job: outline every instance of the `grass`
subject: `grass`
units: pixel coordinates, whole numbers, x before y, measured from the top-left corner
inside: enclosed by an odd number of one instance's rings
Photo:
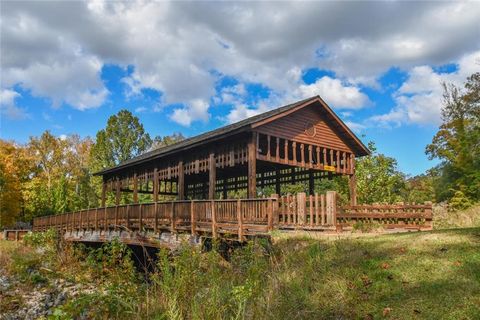
[[[67,303],[60,313],[67,318],[84,311],[93,318],[122,318],[122,307],[129,312],[124,318],[153,319],[480,319],[480,228],[470,228],[383,235],[363,235],[319,237],[306,234],[291,235],[277,234],[271,247],[261,243],[252,243],[240,250],[236,250],[228,263],[215,251],[204,253],[185,245],[176,256],[170,256],[165,251],[160,254],[156,270],[145,283],[145,278],[126,275],[135,272],[130,263],[119,260],[123,249],[117,245],[82,259],[63,259],[72,267],[56,266],[55,276],[74,276],[83,281],[98,281],[99,292]],[[0,241],[0,257],[13,255],[22,248]],[[15,259],[9,259],[11,265],[17,263]]]
[[[434,228],[439,229],[451,228],[480,227],[480,204],[478,204],[464,210],[453,211],[449,211],[445,205],[436,205],[433,207],[434,223]]]

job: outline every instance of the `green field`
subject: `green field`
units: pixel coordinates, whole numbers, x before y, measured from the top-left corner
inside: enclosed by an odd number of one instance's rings
[[[80,282],[93,281],[104,293],[85,297],[83,301],[69,301],[59,312],[67,318],[82,308],[92,316],[101,317],[168,319],[176,318],[209,319],[452,319],[480,319],[480,228],[471,228],[384,235],[317,236],[277,234],[269,255],[264,247],[252,245],[235,252],[228,263],[215,252],[203,253],[185,246],[175,258],[160,259],[159,270],[151,276],[153,280],[147,284],[139,278],[122,276],[122,270],[104,261],[100,269],[79,260],[65,259],[70,267],[50,265],[56,272],[42,275],[51,282],[54,275]],[[0,259],[10,274],[22,268],[11,268],[14,262],[8,257],[26,249],[0,241]],[[120,302],[125,306],[112,308],[109,304]],[[129,290],[122,291],[126,285],[133,285]]]

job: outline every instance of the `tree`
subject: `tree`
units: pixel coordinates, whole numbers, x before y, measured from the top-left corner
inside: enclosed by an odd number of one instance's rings
[[[31,168],[29,159],[24,149],[20,146],[16,146],[14,143],[0,140],[0,228],[14,224],[21,214],[23,209],[23,198],[22,194],[23,184],[28,178],[28,174]]]
[[[153,141],[151,149],[153,150],[159,148],[168,146],[179,142],[185,139],[185,138],[182,133],[177,132],[179,133],[174,133],[171,135],[164,136],[163,138],[159,136],[156,136]]]
[[[451,84],[444,84],[444,96],[442,112],[442,123],[431,144],[426,147],[426,153],[430,159],[437,158],[442,160],[439,182],[442,188],[437,188],[437,200],[448,200],[455,196],[459,198],[464,195],[469,200],[480,201],[480,73],[476,73],[468,77],[463,90]]]
[[[376,152],[375,143],[371,142],[367,145],[373,154],[361,158],[357,161],[356,166],[357,192],[358,202],[370,204],[380,202],[395,203],[393,202],[403,201],[402,195],[405,191],[405,175],[398,170],[397,163],[395,159]]]
[[[115,115],[111,116],[108,120],[106,128],[97,132],[96,140],[91,149],[90,160],[90,169],[94,172],[115,166],[125,161],[133,158],[151,149],[152,141],[148,133],[146,133],[143,126],[137,117],[133,116],[128,110],[121,110]],[[101,195],[101,188],[102,182],[100,176],[93,179],[97,195]],[[111,195],[107,199],[108,204],[115,203]],[[129,202],[129,196],[124,194],[123,197],[123,202]]]
[[[92,165],[94,170],[99,170],[115,166],[123,162],[139,155],[150,149],[152,141],[148,133],[146,133],[143,126],[137,117],[133,116],[128,110],[121,110],[115,115],[111,116],[108,120],[106,128],[99,131],[96,136],[96,140],[92,148]]]

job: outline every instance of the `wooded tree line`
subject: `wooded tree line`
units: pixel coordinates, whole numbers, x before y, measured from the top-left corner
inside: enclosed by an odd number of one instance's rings
[[[0,140],[0,227],[11,225],[18,221],[28,221],[37,216],[73,211],[100,205],[101,179],[93,176],[94,172],[116,165],[152,149],[168,145],[185,139],[179,132],[169,136],[151,138],[138,119],[125,109],[109,118],[106,127],[97,133],[95,139],[71,135],[64,138],[54,136],[47,130],[39,137],[31,137],[28,143],[21,145],[11,141]],[[439,158],[442,162],[422,175],[410,177],[399,171],[396,160],[377,152],[374,142],[369,144],[372,155],[358,159],[356,167],[358,199],[359,203],[400,202],[448,201],[452,208],[465,208],[480,200],[480,73],[476,73],[468,78],[463,88],[445,84],[441,126],[432,141],[425,149],[430,158]],[[348,181],[343,176],[329,180],[322,180],[316,183],[316,191],[337,190],[345,203],[348,198]],[[283,186],[282,192],[292,193],[309,190],[305,184]],[[267,189],[258,191],[263,194],[274,193]],[[125,195],[122,202],[130,202],[129,195]],[[113,204],[113,199],[107,199],[107,203]]]

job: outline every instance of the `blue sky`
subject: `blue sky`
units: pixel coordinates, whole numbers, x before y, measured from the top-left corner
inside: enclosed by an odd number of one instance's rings
[[[211,3],[87,2],[53,4],[46,2],[1,2],[1,54],[0,137],[22,143],[48,129],[56,135],[77,134],[94,137],[97,131],[104,127],[109,116],[125,108],[137,115],[150,134],[162,136],[178,132],[191,136],[312,95],[320,95],[365,142],[374,141],[379,151],[397,159],[401,170],[411,175],[420,174],[437,163],[428,160],[424,153],[425,146],[430,142],[440,123],[442,81],[461,85],[467,76],[480,69],[479,6],[472,3],[406,3],[402,2],[350,3],[323,2],[319,3]]]

